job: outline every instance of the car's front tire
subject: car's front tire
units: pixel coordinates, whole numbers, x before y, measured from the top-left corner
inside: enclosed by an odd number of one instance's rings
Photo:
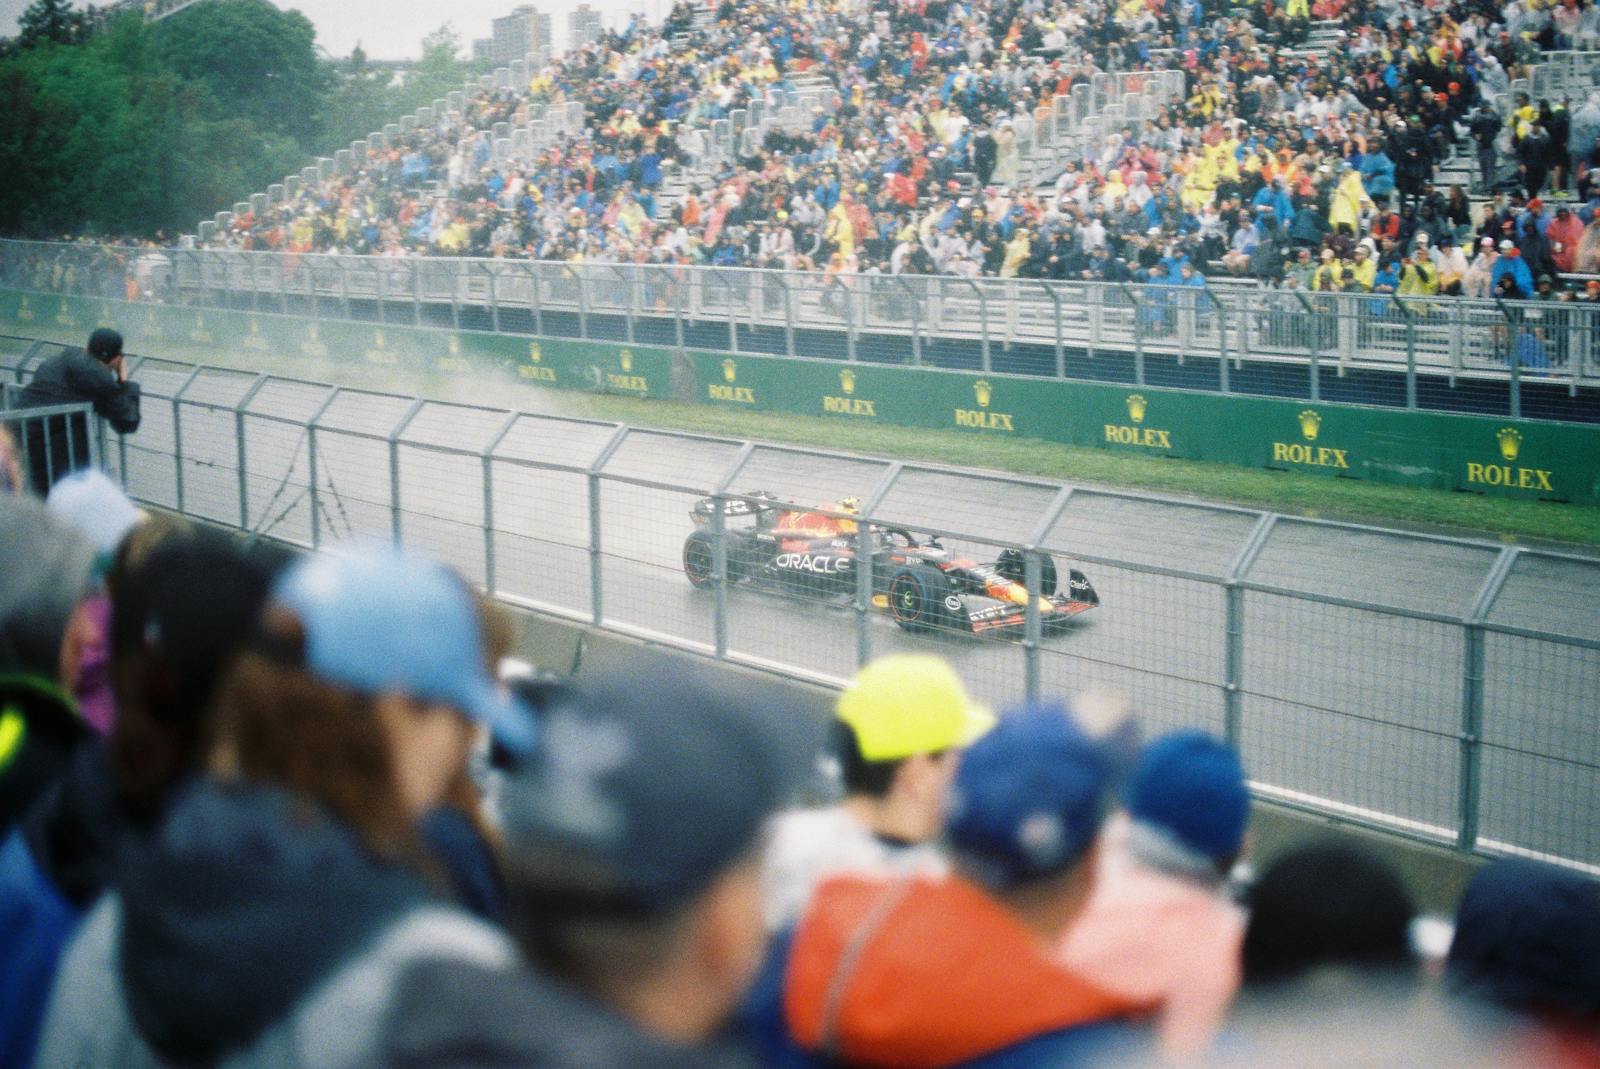
[[[953,596],[950,582],[944,574],[932,568],[914,567],[902,567],[891,576],[887,590],[888,609],[895,622],[903,629],[910,632],[922,632],[953,627],[954,618],[944,600]]]

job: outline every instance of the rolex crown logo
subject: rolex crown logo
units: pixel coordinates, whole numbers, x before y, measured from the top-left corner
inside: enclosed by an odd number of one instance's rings
[[[197,313],[194,325],[194,331],[199,332],[204,330],[204,320],[203,315]]]
[[[627,349],[620,350],[619,358],[621,369],[625,372],[631,372],[633,365],[633,359],[631,351]]]
[[[734,360],[730,359],[724,360],[721,364],[721,368],[723,376],[726,382],[732,384],[736,379],[736,370],[737,366]]]
[[[1148,405],[1146,398],[1140,394],[1131,394],[1126,399],[1126,404],[1130,418],[1133,423],[1143,423]]]
[[[974,383],[974,388],[976,400],[980,407],[988,407],[992,398],[992,385],[986,380],[980,380]]]
[[[460,340],[458,336],[452,334],[448,340],[448,345],[449,351],[452,356],[459,356],[460,352]]]
[[[536,342],[529,343],[529,358],[531,363],[540,363],[542,360],[542,350],[540,344]]]
[[[309,340],[314,342],[318,340],[318,327],[316,323],[312,323],[308,325],[308,336]]]
[[[252,317],[249,322],[251,336],[259,336],[259,322],[256,318]]]
[[[377,330],[374,335],[374,346],[377,348],[384,348],[386,344],[385,337],[383,331]]]
[[[1308,409],[1300,412],[1298,417],[1301,434],[1307,441],[1313,441],[1317,439],[1322,418],[1316,411]]]
[[[1515,461],[1519,454],[1523,437],[1519,431],[1511,427],[1505,427],[1498,432],[1497,438],[1500,454],[1507,461]]]
[[[840,383],[842,392],[847,395],[853,394],[855,387],[855,373],[849,369],[840,370]]]

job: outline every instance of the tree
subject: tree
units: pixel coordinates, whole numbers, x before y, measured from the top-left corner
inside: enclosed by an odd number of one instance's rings
[[[72,44],[87,36],[88,20],[85,13],[73,10],[69,0],[34,0],[20,17],[17,47],[24,50],[45,43]]]
[[[446,22],[422,38],[422,67],[433,67],[452,66],[459,63],[463,45],[461,37],[450,22]]]
[[[299,11],[281,11],[266,0],[216,0],[188,8],[157,25],[161,51],[167,65],[187,81],[204,86],[214,96],[217,116],[248,118],[260,129],[308,142],[317,136],[322,120],[321,107],[328,84],[327,72],[320,66],[315,49],[315,29]]]

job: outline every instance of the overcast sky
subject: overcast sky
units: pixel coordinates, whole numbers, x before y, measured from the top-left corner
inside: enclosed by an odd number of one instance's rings
[[[529,0],[298,0],[275,0],[281,8],[298,8],[316,25],[318,45],[335,55],[349,54],[358,41],[373,58],[402,58],[420,55],[421,37],[446,21],[452,23],[464,42],[490,35],[490,20]],[[590,4],[603,12],[608,27],[621,25],[628,11],[642,10],[658,21],[668,8],[667,0],[590,0]],[[568,12],[577,6],[578,0],[549,0],[534,4],[553,15],[555,43],[559,49],[565,45]],[[0,0],[0,36],[14,35],[19,16],[31,0]]]

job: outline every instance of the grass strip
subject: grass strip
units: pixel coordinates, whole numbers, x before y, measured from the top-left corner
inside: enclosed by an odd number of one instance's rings
[[[584,415],[641,426],[826,447],[905,460],[927,461],[1127,489],[1144,489],[1298,515],[1491,537],[1506,541],[1529,540],[1580,546],[1600,546],[1600,508],[1258,469],[1206,462],[1150,457],[1023,438],[977,437],[963,432],[869,424],[822,417],[764,413],[621,396],[579,395],[573,406]]]

